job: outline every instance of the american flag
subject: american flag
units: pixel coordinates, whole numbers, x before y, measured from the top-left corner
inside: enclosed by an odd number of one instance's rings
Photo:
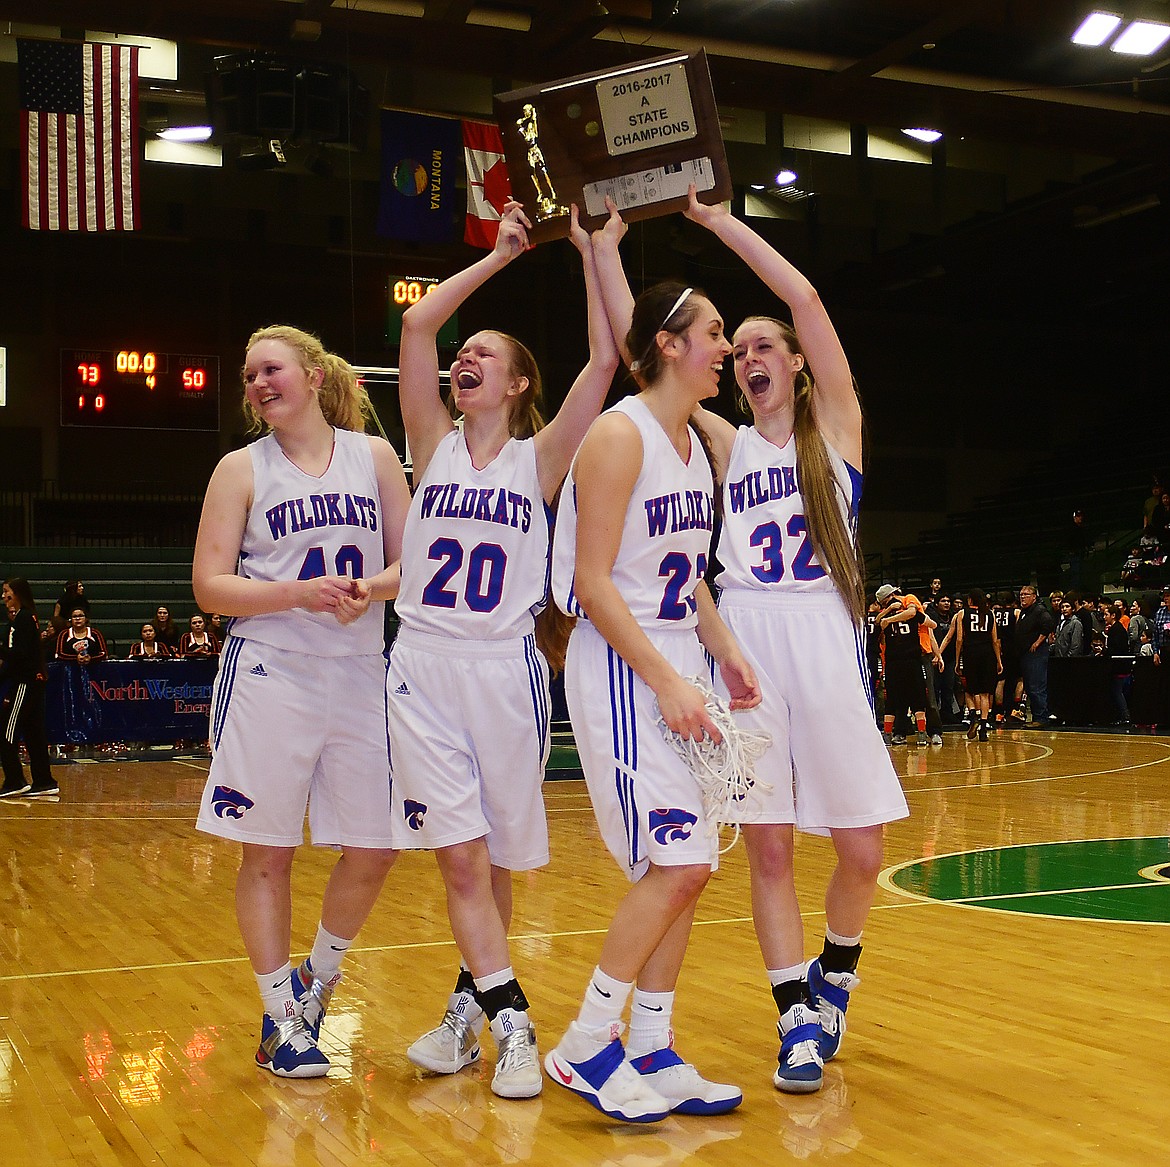
[[[107,44],[74,44],[45,41],[20,41],[18,47],[25,227],[35,230],[86,231],[132,230],[139,226],[138,47]]]

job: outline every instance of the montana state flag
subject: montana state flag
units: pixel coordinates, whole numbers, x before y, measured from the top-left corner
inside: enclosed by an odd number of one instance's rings
[[[505,206],[512,196],[505,160],[502,137],[497,125],[463,121],[463,143],[466,162],[468,195],[464,237],[466,243],[489,250],[495,247],[499,223]]]
[[[397,111],[382,111],[382,171],[377,233],[384,238],[425,243],[448,243],[456,237],[456,183],[460,168],[460,125],[459,120]]]

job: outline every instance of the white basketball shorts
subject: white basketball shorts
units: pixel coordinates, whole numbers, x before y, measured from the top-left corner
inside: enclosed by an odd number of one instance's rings
[[[769,595],[729,588],[720,597],[719,610],[757,674],[762,693],[761,705],[735,715],[744,727],[769,733],[774,743],[756,762],[756,779],[771,786],[770,793],[757,788],[742,805],[741,822],[793,823],[804,832],[826,834],[830,828],[869,827],[909,816],[908,807],[870,705],[863,639],[837,592]],[[715,683],[726,694],[718,675]]]
[[[640,879],[651,862],[661,866],[704,865],[714,870],[718,865],[718,840],[707,832],[699,785],[683,761],[666,742],[657,723],[658,713],[654,694],[588,621],[579,620],[570,637],[565,674],[565,692],[577,748],[603,842],[631,880]],[[694,630],[650,631],[650,640],[683,677],[709,676],[709,665]]]
[[[541,789],[549,748],[550,699],[548,665],[532,637],[496,641],[459,640],[401,627],[391,651],[386,683],[392,771],[392,839],[400,849],[436,849],[485,837],[493,865],[510,870],[526,870],[546,865],[549,859],[548,834]]]
[[[243,842],[275,846],[296,846],[303,842],[306,804],[312,842],[318,845],[390,848],[390,785],[384,697],[385,660],[380,654],[331,658],[294,652],[230,635],[222,653],[212,696],[212,762],[196,825],[202,831]]]

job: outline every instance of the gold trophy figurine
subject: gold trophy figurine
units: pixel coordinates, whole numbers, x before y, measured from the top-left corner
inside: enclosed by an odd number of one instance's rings
[[[567,215],[569,211],[567,207],[558,204],[556,192],[538,141],[537,111],[532,104],[524,104],[521,115],[516,124],[527,147],[527,162],[531,178],[536,191],[538,212],[536,218],[538,222]]]

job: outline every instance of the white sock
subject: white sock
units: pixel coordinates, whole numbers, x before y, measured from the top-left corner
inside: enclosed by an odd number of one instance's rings
[[[804,979],[806,966],[802,963],[797,965],[779,969],[766,969],[766,975],[768,976],[770,985],[774,987],[780,984],[792,981],[798,981]]]
[[[291,980],[292,974],[291,964],[287,961],[282,967],[268,974],[255,974],[265,1012],[277,1023],[298,1016],[300,1010],[293,993]]]
[[[827,940],[837,945],[844,947],[850,947],[860,945],[862,938],[862,933],[859,933],[855,936],[848,937],[837,934],[830,928],[826,924],[825,935]]]
[[[476,986],[481,994],[493,988],[506,984],[516,978],[512,966],[506,966],[505,968],[481,977],[474,977]]]
[[[601,1041],[609,1041],[604,1035],[613,1031],[614,1024],[619,1024],[626,1003],[633,988],[633,984],[619,981],[605,973],[597,966],[594,971],[577,1018],[578,1026]]]
[[[343,960],[353,942],[352,938],[348,939],[337,936],[325,929],[324,925],[320,923],[310,957],[314,975],[330,987],[334,986],[340,978],[340,967]]]
[[[673,1033],[671,1027],[671,1017],[675,994],[671,992],[650,992],[635,987],[629,1032],[626,1044],[628,1057],[634,1057],[671,1047],[673,1043]]]

